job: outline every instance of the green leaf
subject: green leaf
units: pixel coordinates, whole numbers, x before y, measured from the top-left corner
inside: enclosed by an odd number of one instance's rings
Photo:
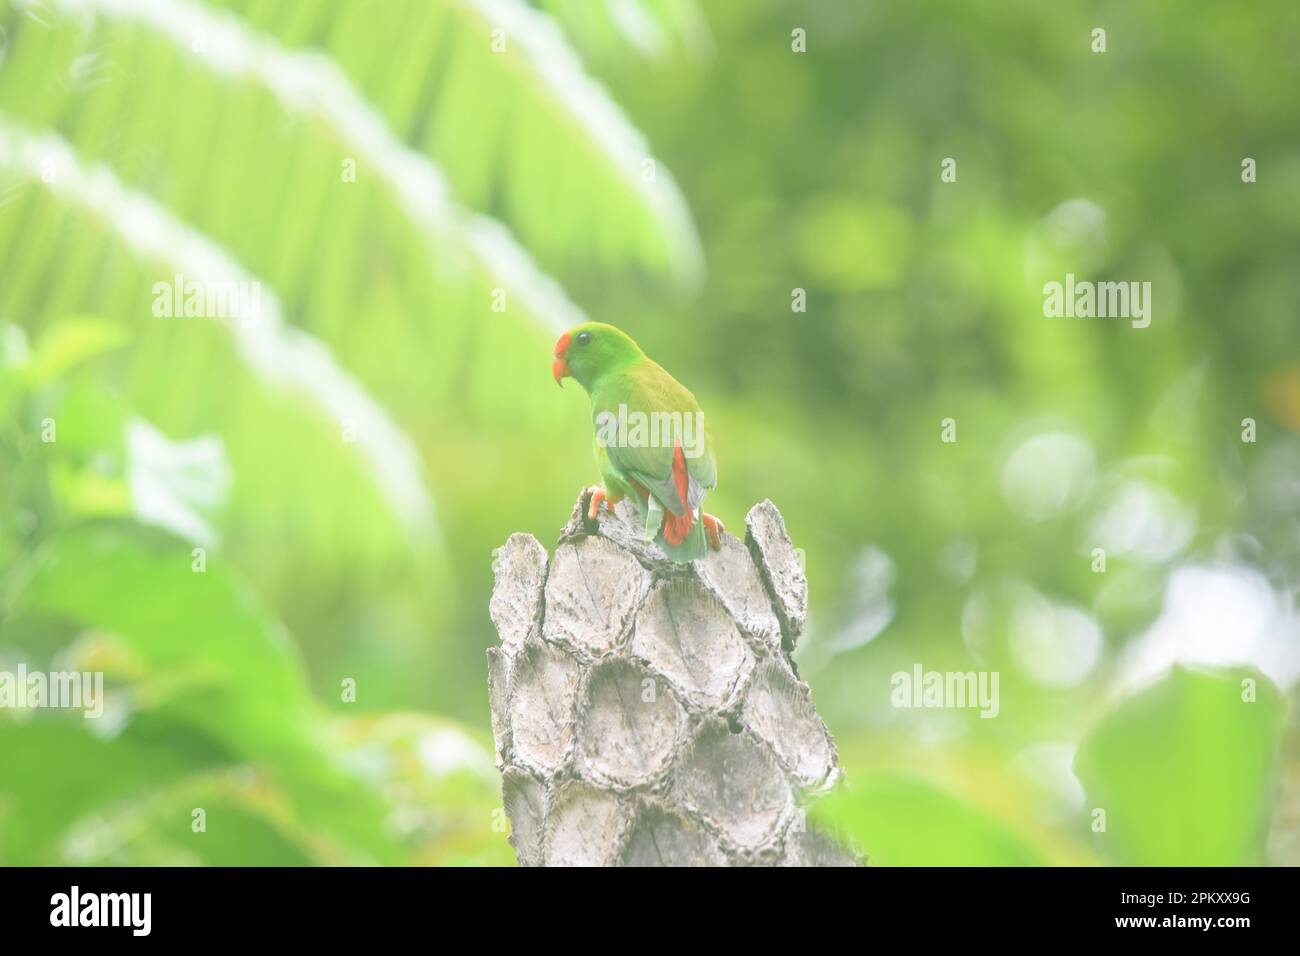
[[[58,616],[114,634],[126,641],[145,673],[156,676],[188,671],[201,664],[207,689],[173,703],[189,720],[230,744],[237,752],[254,753],[287,745],[301,734],[307,699],[297,652],[284,634],[268,620],[214,554],[208,556],[205,573],[194,573],[190,548],[168,536],[122,522],[90,522],[62,534],[51,543],[19,603],[21,611]]]
[[[847,836],[874,866],[1041,866],[1047,862],[1038,851],[1026,843],[1004,822],[951,793],[919,777],[888,771],[858,773],[852,781],[813,805],[811,818],[833,832]]]
[[[1088,807],[1105,810],[1105,832],[1097,835],[1102,850],[1122,864],[1140,866],[1257,866],[1262,860],[1276,777],[1283,704],[1275,685],[1251,670],[1201,671],[1176,666],[1169,677],[1125,702],[1093,729],[1079,749],[1075,767],[1088,795]],[[1253,686],[1256,700],[1248,700],[1247,686]]]
[[[341,766],[319,731],[320,715],[309,694],[299,654],[282,629],[262,609],[215,553],[206,556],[206,570],[196,571],[190,548],[168,535],[124,521],[100,521],[72,528],[48,544],[16,606],[17,615],[40,633],[56,633],[36,626],[43,616],[109,636],[110,653],[103,654],[94,668],[106,671],[106,708],[123,713],[129,729],[142,722],[152,740],[172,744],[180,755],[206,749],[225,761],[252,764],[283,795],[295,824],[312,833],[317,858],[334,862],[395,861],[397,848],[384,827],[385,808],[381,800]]]
[[[5,865],[48,864],[56,857],[58,839],[75,820],[101,807],[150,789],[158,783],[199,770],[210,764],[211,755],[198,748],[182,748],[126,739],[105,739],[88,732],[85,719],[74,717],[67,719],[36,719],[24,724],[0,718],[0,763],[5,769],[0,781],[0,862]]]
[[[507,841],[506,820],[501,809],[500,777],[494,765],[490,743],[472,737],[465,728],[447,720],[416,713],[400,712],[377,717],[362,717],[335,722],[331,736],[349,765],[358,768],[368,782],[389,798],[393,805],[393,818],[410,850],[410,862],[419,865],[513,865],[516,856]]]
[[[19,377],[27,388],[38,388],[54,380],[86,360],[123,345],[129,340],[129,335],[121,324],[96,316],[75,316],[58,321],[44,333],[25,364],[19,369]]]

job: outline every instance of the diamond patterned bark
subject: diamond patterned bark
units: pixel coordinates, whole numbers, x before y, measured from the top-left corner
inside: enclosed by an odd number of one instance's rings
[[[491,613],[502,643],[488,651],[489,698],[505,808],[520,865],[853,865],[858,861],[804,822],[807,801],[834,785],[840,773],[835,746],[790,656],[806,619],[807,582],[778,510],[767,500],[750,510],[745,542],[726,534],[721,550],[689,565],[674,564],[643,538],[630,503],[589,522],[581,496],[552,556],[531,535],[515,534],[495,554]]]

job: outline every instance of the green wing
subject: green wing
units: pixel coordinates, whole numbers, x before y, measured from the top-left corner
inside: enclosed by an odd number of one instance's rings
[[[664,508],[678,515],[699,508],[708,490],[716,486],[716,465],[713,454],[711,436],[694,396],[656,363],[646,359],[613,376],[592,394],[593,425],[597,427],[597,457],[607,480],[612,477],[624,483],[633,480],[650,491]],[[673,479],[674,440],[682,445],[688,473],[687,503],[683,506]],[[619,418],[622,405],[629,428],[614,441],[602,441],[599,425],[603,413]],[[635,429],[638,418],[644,425],[639,434]],[[606,463],[614,469],[612,476],[605,470]]]

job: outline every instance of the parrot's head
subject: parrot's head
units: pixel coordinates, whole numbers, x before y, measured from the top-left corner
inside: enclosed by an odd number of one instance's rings
[[[574,327],[560,337],[554,348],[552,370],[558,385],[566,377],[574,377],[588,392],[601,376],[612,370],[620,369],[643,356],[642,351],[630,337],[615,327],[604,323],[592,322]]]

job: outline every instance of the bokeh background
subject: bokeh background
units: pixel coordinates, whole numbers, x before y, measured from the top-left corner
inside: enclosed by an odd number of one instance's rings
[[[814,818],[881,864],[1300,864],[1300,747],[1293,707],[1300,655],[1295,593],[1300,567],[1300,109],[1300,7],[1290,2],[1014,3],[697,0],[0,0],[0,669],[103,670],[109,687],[103,719],[47,710],[0,709],[0,863],[511,864],[491,750],[485,674],[492,550],[517,530],[552,544],[580,488],[595,479],[585,401],[549,378],[555,336],[585,316],[619,324],[693,389],[711,418],[722,480],[709,508],[737,531],[750,504],[770,496],[807,558],[813,616],[796,659],[840,747],[848,784],[816,806]],[[1081,279],[1152,282],[1153,323],[1042,317],[1042,286],[1070,272]],[[1000,673],[999,714],[891,707],[891,674],[923,668]],[[259,322],[154,315],[154,283],[258,281]]]

